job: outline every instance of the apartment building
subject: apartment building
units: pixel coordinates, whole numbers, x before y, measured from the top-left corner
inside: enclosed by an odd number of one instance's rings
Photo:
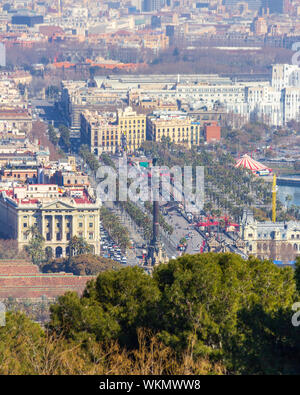
[[[114,114],[111,113],[105,114],[94,111],[84,111],[81,115],[81,142],[88,145],[94,154],[99,155],[103,152],[109,152],[114,153],[125,147],[130,152],[134,151],[141,146],[141,145],[146,138],[146,116],[143,114],[138,114],[129,107],[128,107],[124,110],[119,110]]]
[[[28,110],[17,108],[0,108],[0,133],[5,135],[26,136],[32,129],[32,117]]]
[[[84,81],[62,81],[62,91],[61,108],[64,113],[67,122],[71,130],[72,137],[80,138],[81,119],[80,116],[81,112],[86,110],[95,111],[114,111],[118,108],[124,108],[124,101],[121,99],[126,99],[127,90],[124,90],[123,94],[119,92],[99,87],[91,87]]]
[[[24,136],[15,136],[6,140],[2,135],[2,140],[0,144],[0,166],[12,166],[16,168],[32,166],[45,165],[49,164],[49,158],[50,154],[48,148],[45,149],[36,142],[31,143],[24,138]]]
[[[191,138],[191,131],[192,121],[187,115],[187,114],[179,111],[169,112],[162,112],[155,111],[147,117],[147,129],[148,139],[152,141],[160,142],[167,138],[172,142],[179,144],[184,144],[190,148],[192,139]],[[196,135],[194,141],[196,141]]]
[[[276,125],[283,125],[283,117],[281,97],[282,96],[281,91],[278,91],[273,87],[265,85],[257,85],[257,86],[246,87],[246,100],[248,105],[248,109],[249,114],[254,114],[260,119],[267,124]]]
[[[25,182],[30,179],[37,179],[37,169],[33,168],[2,168],[0,172],[0,177],[1,181],[18,181]]]
[[[201,84],[196,84],[191,85],[189,84],[177,84],[176,90],[178,99],[185,98],[185,99],[189,98],[195,101],[202,102],[202,106],[203,105],[209,106],[209,108],[213,108],[214,104],[218,102],[226,104],[229,103],[238,103],[245,102],[245,86],[242,84],[225,84],[212,85],[205,83]]]
[[[300,120],[300,84],[299,87],[287,87],[282,90],[283,115],[283,123],[286,123],[291,120],[295,120],[299,122]]]
[[[281,91],[283,89],[287,87],[300,87],[300,68],[298,65],[282,64],[276,64],[272,66],[272,75],[271,86],[275,88],[277,91]]]
[[[118,108],[123,109],[126,103],[139,106],[143,111],[164,110],[176,110],[176,106],[188,112],[201,111],[204,118],[221,107],[223,114],[228,114],[229,118],[242,120],[242,123],[249,122],[252,117],[258,118],[267,124],[277,126],[285,125],[289,120],[299,117],[298,89],[300,88],[300,67],[295,65],[277,64],[272,67],[272,76],[270,80],[237,82],[233,80],[215,75],[140,75],[122,75],[96,78],[97,87],[88,87],[84,81],[72,81],[64,82],[62,101],[67,116],[68,122],[74,132],[79,133],[81,126],[80,115],[82,111],[89,110],[94,113],[115,112]],[[114,140],[101,135],[101,145],[99,140],[90,145],[95,146],[99,145],[103,147],[101,151],[114,151],[116,143],[120,144],[122,137],[118,135],[120,128],[110,131],[109,135],[113,132]],[[139,145],[138,136],[134,139],[131,128],[128,133],[119,132],[126,137],[127,145],[133,148]],[[107,124],[111,127],[117,124],[115,120]],[[140,132],[141,141],[141,129],[137,128]]]
[[[117,115],[117,121],[119,129],[120,135],[126,137],[126,143],[128,151],[133,151],[140,147],[142,143],[146,140],[146,114],[139,114],[135,111],[133,111],[131,107],[128,107],[123,110],[118,110]]]

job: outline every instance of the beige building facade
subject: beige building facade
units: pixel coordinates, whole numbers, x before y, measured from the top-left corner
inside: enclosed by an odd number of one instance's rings
[[[35,226],[45,239],[45,249],[51,249],[52,256],[59,257],[68,255],[68,243],[73,236],[83,237],[92,248],[93,254],[100,254],[100,232],[99,228],[100,220],[100,201],[91,199],[85,190],[84,190],[81,196],[72,197],[65,197],[58,194],[58,187],[54,185],[44,185],[37,191],[29,191],[24,197],[24,191],[19,192],[15,189],[7,191],[2,191],[0,197],[0,222],[2,237],[18,240],[18,249],[20,250],[25,247],[30,240],[32,234],[31,229]],[[38,195],[33,193],[38,191]]]
[[[244,243],[244,253],[248,255],[252,255],[260,259],[269,259],[275,261],[280,261],[283,263],[288,263],[294,261],[300,254],[300,222],[293,221],[285,222],[280,222],[274,223],[270,221],[268,222],[258,222],[253,218],[253,214],[250,212],[244,212],[242,223],[240,230],[240,236]]]
[[[91,152],[96,155],[100,155],[104,152],[114,153],[116,152],[126,145],[128,151],[130,152],[134,151],[141,146],[142,142],[146,140],[146,116],[143,114],[138,114],[130,107],[128,107],[124,110],[119,110],[115,116],[111,114],[103,114],[96,111],[91,111],[87,110],[81,113],[81,140],[82,144],[87,144],[90,148]]]
[[[184,144],[190,148],[192,139],[191,134],[191,129],[192,123],[190,118],[185,115],[174,112],[155,112],[147,118],[147,123],[148,139],[157,142],[161,142],[165,138],[169,138],[172,143],[179,144]]]

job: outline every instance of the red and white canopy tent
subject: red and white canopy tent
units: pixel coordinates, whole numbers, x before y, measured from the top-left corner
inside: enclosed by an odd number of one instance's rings
[[[236,168],[240,167],[248,169],[252,171],[252,172],[256,172],[262,170],[267,170],[271,172],[272,170],[259,162],[250,157],[249,155],[245,154],[238,160],[235,166]]]

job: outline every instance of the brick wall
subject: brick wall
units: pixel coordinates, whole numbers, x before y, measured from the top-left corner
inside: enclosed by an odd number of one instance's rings
[[[17,298],[38,298],[43,296],[50,297],[56,297],[68,291],[75,291],[81,295],[86,285],[86,282],[94,278],[94,276],[76,276],[71,273],[40,273],[37,266],[25,261],[19,260],[0,260],[0,298],[6,298],[10,297]]]

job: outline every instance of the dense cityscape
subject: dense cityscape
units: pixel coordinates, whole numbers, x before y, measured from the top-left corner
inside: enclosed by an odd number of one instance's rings
[[[299,374],[298,313],[300,298],[300,0],[55,0],[0,0],[0,374],[5,375],[269,375]],[[127,389],[122,387],[104,385],[100,389]]]

